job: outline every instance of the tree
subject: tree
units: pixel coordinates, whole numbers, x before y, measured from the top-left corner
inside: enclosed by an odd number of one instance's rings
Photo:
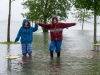
[[[9,10],[8,19],[8,23],[7,36],[7,42],[10,42],[10,21],[11,9],[11,0],[9,0]]]
[[[100,15],[100,9],[99,11],[100,4],[100,0],[72,0],[70,1],[74,3],[72,4],[76,7],[75,8],[79,9],[77,8],[84,9],[85,9],[93,11],[94,15],[94,43],[95,45],[97,41],[96,36],[97,28],[96,30],[97,22],[97,16]]]
[[[69,0],[28,0],[22,3],[22,4],[26,10],[27,7],[29,10],[29,12],[23,14],[25,17],[29,19],[34,21],[39,20],[44,23],[47,23],[51,21],[49,20],[53,17],[52,16],[56,15],[60,17],[59,19],[61,20],[65,20],[68,16],[67,17],[68,11],[69,11],[71,6]],[[43,28],[43,32],[47,32],[49,30],[47,30]],[[32,17],[29,17],[30,16]]]
[[[16,0],[11,0],[13,1],[9,0],[9,9],[8,18],[8,22],[7,35],[7,42],[10,42],[10,26],[11,14],[11,2]]]
[[[82,30],[83,30],[84,24],[85,22],[90,23],[88,20],[91,18],[92,18],[92,14],[91,11],[89,11],[85,9],[75,9],[73,10],[77,12],[72,12],[72,16],[73,14],[75,18],[79,21],[82,26]]]

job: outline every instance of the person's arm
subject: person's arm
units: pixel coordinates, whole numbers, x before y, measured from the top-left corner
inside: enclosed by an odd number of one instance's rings
[[[63,28],[67,28],[73,26],[77,25],[75,24],[77,23],[61,23],[62,27]]]
[[[18,32],[17,36],[15,40],[15,42],[19,41],[19,39],[21,35],[21,27]]]
[[[38,25],[45,28],[49,29],[51,26],[51,24],[45,24],[37,22]]]
[[[33,32],[37,31],[38,30],[38,26],[35,22],[35,27],[33,28]]]

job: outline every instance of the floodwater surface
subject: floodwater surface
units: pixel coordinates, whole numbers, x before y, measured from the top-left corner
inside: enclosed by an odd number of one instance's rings
[[[33,50],[33,54],[32,58],[28,57],[27,58],[23,58],[21,52],[21,45],[19,44],[14,44],[8,45],[4,44],[0,44],[0,48],[1,52],[0,57],[0,75],[100,75],[100,51],[92,51],[93,47],[93,30],[80,30],[82,29],[75,30],[68,28],[70,29],[64,29],[63,36],[63,41],[62,46],[61,57],[59,58],[57,58],[57,55],[54,51],[54,58],[52,59],[50,58],[49,51],[50,38],[49,33],[41,33],[43,32],[39,29],[36,33],[33,34],[34,38],[32,45]],[[12,56],[16,55],[20,56],[19,58],[15,59],[7,59],[5,58],[9,55],[13,55]],[[15,36],[18,30],[18,28],[14,28],[12,33],[13,35],[11,35],[13,40],[15,39]],[[100,36],[98,32],[98,40],[100,40]],[[0,41],[4,40],[4,38],[0,38],[2,40]],[[14,29],[15,29],[15,35],[14,33]],[[4,36],[0,36],[1,37],[3,37]],[[4,35],[7,33],[3,34]],[[1,31],[0,33],[1,35]]]

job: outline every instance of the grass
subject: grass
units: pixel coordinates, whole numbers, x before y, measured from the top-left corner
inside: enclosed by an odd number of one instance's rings
[[[0,44],[20,44],[20,42],[15,42],[11,41],[9,42],[5,41],[7,42],[0,42]]]
[[[100,43],[100,40],[99,40],[97,41],[96,42],[96,43]]]

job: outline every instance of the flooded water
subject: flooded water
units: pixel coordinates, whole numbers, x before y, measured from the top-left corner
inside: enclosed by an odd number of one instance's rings
[[[81,30],[81,28],[79,24],[78,26],[67,29],[64,29],[63,36],[64,37],[63,40],[61,55],[60,59],[59,57],[58,59],[56,53],[54,53],[54,58],[52,59],[50,59],[49,52],[48,47],[49,49],[50,39],[49,33],[42,33],[42,29],[41,31],[40,27],[38,31],[34,33],[34,39],[32,44],[33,50],[33,56],[32,58],[26,57],[28,58],[22,58],[21,49],[21,45],[19,44],[12,44],[10,45],[0,44],[1,55],[0,58],[0,75],[100,75],[100,51],[92,51],[93,47],[93,27],[91,26],[86,26],[84,30]],[[13,41],[15,38],[20,27],[21,23],[16,23],[12,24],[11,25],[11,40]],[[0,34],[1,34],[0,38],[0,42],[6,41],[6,36],[7,24],[5,23],[1,23],[2,25],[2,27],[0,27]],[[13,55],[12,56],[16,55],[20,56],[19,58],[10,60],[5,58],[9,55]],[[100,26],[98,26],[97,35],[97,39],[100,40]]]

